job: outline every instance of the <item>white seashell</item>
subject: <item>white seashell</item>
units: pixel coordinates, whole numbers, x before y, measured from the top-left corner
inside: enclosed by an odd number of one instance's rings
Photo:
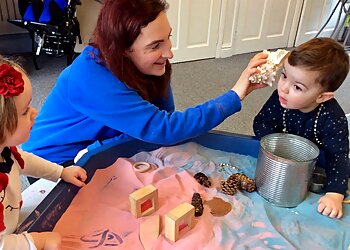
[[[254,74],[248,78],[253,83],[266,84],[270,86],[272,86],[272,84],[275,80],[276,72],[279,68],[281,62],[286,55],[289,52],[283,49],[279,49],[276,51],[271,52],[267,50],[262,51],[264,54],[268,54],[267,61],[266,63],[262,65],[257,67],[257,69],[261,72],[259,73]]]

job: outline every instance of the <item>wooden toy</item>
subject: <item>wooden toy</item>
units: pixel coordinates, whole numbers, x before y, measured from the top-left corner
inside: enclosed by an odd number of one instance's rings
[[[194,206],[188,203],[182,203],[173,209],[167,214],[165,216],[165,237],[170,240],[170,241],[175,242],[191,229],[192,229],[194,220],[195,210]]]
[[[140,224],[140,239],[142,243],[145,250],[151,250],[155,241],[158,237],[160,233],[160,216],[158,215],[153,215],[148,217],[147,218],[147,219]]]
[[[151,165],[149,163],[145,162],[137,162],[133,164],[133,167],[136,172],[138,172],[143,173],[148,171],[151,167]]]
[[[157,210],[158,204],[158,192],[157,188],[152,185],[147,185],[137,190],[129,195],[129,197],[131,212],[136,218],[143,216],[149,215],[153,213]]]

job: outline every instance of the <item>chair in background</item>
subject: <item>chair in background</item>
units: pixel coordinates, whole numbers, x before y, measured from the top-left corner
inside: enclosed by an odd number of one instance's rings
[[[37,70],[39,69],[37,58],[42,51],[47,54],[51,55],[60,56],[67,55],[67,65],[70,65],[74,59],[75,54],[74,49],[78,38],[80,45],[82,42],[82,38],[81,40],[79,23],[76,16],[76,6],[81,4],[80,0],[60,0],[62,15],[57,14],[52,18],[45,18],[50,15],[38,17],[38,13],[40,14],[46,3],[45,9],[52,11],[52,6],[53,0],[44,1],[42,8],[38,11],[30,1],[25,8],[20,9],[22,16],[22,20],[13,19],[9,19],[8,22],[25,29],[28,30],[32,43],[32,56],[34,65]],[[28,16],[28,12],[35,13]],[[63,2],[66,6],[61,6]],[[57,6],[56,9],[61,10]],[[21,0],[19,0],[19,7]]]

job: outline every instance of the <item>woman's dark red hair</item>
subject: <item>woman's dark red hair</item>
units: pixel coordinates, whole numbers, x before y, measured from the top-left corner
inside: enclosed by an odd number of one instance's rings
[[[161,12],[167,10],[168,4],[163,0],[105,0],[104,4],[99,15],[91,44],[100,51],[99,59],[106,64],[109,69],[117,78],[125,83],[130,87],[136,90],[144,99],[152,102],[156,99],[162,97],[166,97],[170,81],[171,73],[171,65],[167,60],[165,74],[161,76],[154,76],[141,73],[132,62],[125,56],[125,52],[131,47],[143,28],[156,19]]]

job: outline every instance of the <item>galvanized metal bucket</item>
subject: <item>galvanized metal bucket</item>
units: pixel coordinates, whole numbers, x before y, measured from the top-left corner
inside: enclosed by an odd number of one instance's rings
[[[314,143],[309,140],[299,136],[295,135],[280,133],[275,133],[266,136],[261,139],[256,171],[256,184],[258,193],[269,202],[277,206],[286,207],[295,207],[305,199],[315,165],[317,159],[319,155],[319,149]]]

